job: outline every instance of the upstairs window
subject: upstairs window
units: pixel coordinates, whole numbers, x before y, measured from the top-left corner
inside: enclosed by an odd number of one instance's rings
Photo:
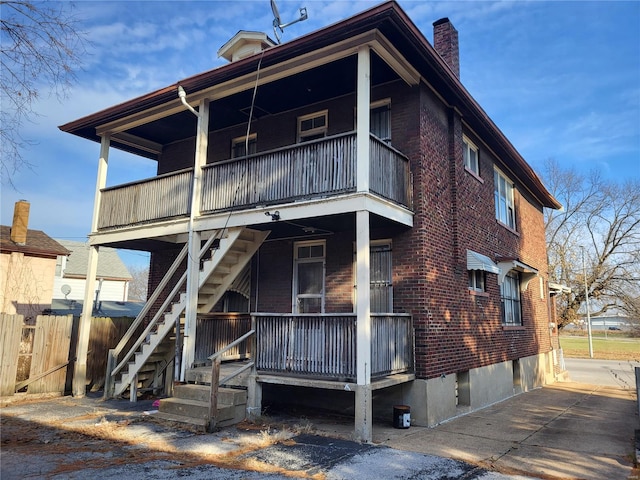
[[[248,146],[248,155],[255,154],[257,151],[257,134],[251,134],[248,138],[248,143],[246,136],[239,137],[232,139],[232,145],[231,158],[239,158],[243,157],[247,155],[247,144]]]
[[[513,270],[506,274],[501,287],[502,319],[502,324],[505,326],[522,326],[520,279],[520,274],[516,271]]]
[[[463,152],[464,164],[465,168],[477,176],[479,176],[479,149],[467,138],[463,136]]]
[[[380,102],[376,102],[371,105],[370,112],[370,132],[381,140],[387,143],[391,143],[391,132],[390,103],[388,99]]]
[[[515,230],[514,188],[513,183],[506,178],[502,173],[495,169],[494,172],[494,190],[496,219],[511,229]]]
[[[323,110],[325,111],[318,112],[308,115],[298,117],[298,142],[305,142],[325,137],[327,135],[328,123],[328,110]]]

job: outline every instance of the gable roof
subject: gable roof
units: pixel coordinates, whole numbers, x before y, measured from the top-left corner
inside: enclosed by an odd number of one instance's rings
[[[177,89],[180,84],[189,93],[203,92],[235,79],[239,79],[255,73],[259,64],[262,70],[352,39],[368,32],[378,31],[437,93],[445,104],[459,112],[472,129],[476,131],[507,167],[545,207],[560,209],[560,204],[546,188],[538,176],[466,89],[451,69],[398,4],[394,1],[388,1],[354,16],[288,42],[268,48],[260,53],[182,80],[174,84],[58,127],[63,131],[99,142],[98,127],[130,117],[142,117],[145,111],[163,106],[178,108]],[[152,158],[157,158],[152,148],[146,150],[144,145],[136,146],[111,138],[112,146]],[[194,119],[186,117],[190,122]]]
[[[23,245],[19,245],[11,240],[11,226],[0,226],[0,251],[4,253],[19,252],[26,255],[37,256],[45,258],[55,258],[59,255],[68,255],[70,252],[61,244],[47,235],[43,231],[27,229],[27,242]]]
[[[89,258],[89,247],[88,243],[66,240],[58,240],[58,242],[70,251],[64,272],[64,277],[86,278]],[[114,280],[131,280],[132,277],[127,268],[120,258],[116,249],[105,247],[100,247],[100,253],[98,261],[97,276],[105,279]]]

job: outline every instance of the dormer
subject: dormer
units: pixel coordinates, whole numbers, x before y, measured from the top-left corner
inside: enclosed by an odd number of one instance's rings
[[[265,33],[259,32],[241,30],[218,50],[218,56],[222,57],[231,62],[239,60],[261,52],[266,49],[276,45],[276,43],[268,37]]]

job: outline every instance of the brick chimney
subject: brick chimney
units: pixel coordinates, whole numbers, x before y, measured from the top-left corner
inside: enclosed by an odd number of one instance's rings
[[[434,47],[436,51],[450,67],[458,79],[460,78],[459,55],[458,32],[449,20],[445,17],[433,23],[434,33]]]
[[[10,237],[13,242],[19,245],[25,245],[27,241],[27,235],[29,214],[30,204],[25,200],[21,200],[15,203],[13,220]]]

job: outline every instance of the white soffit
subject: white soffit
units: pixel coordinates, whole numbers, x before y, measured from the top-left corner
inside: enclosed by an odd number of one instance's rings
[[[479,253],[467,249],[467,270],[480,270],[496,274],[500,274],[501,272],[497,265],[488,257]]]

